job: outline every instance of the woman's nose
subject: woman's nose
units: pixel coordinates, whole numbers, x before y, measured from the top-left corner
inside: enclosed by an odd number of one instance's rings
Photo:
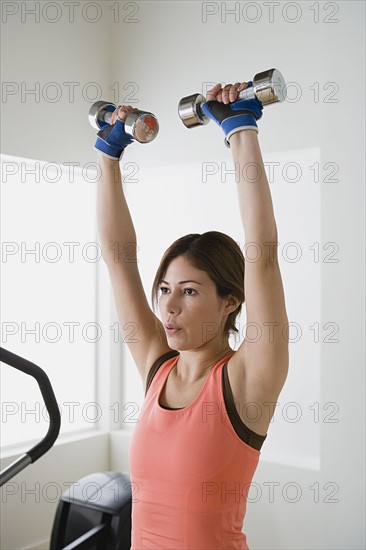
[[[167,312],[170,313],[175,313],[179,310],[179,306],[180,307],[177,299],[174,295],[170,294],[172,295],[166,297],[165,306]]]

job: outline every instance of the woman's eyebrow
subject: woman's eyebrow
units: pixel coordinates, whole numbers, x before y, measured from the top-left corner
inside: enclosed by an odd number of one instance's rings
[[[184,280],[186,281],[181,281],[177,284],[193,283],[195,283],[201,285],[203,284],[197,281],[191,280]],[[164,283],[168,285],[170,284],[167,281],[163,280],[161,280],[160,283]]]

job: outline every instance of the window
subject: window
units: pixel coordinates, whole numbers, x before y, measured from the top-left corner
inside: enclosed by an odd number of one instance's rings
[[[107,331],[97,322],[97,264],[102,262],[96,227],[96,175],[95,166],[81,168],[2,155],[1,160],[2,176],[1,261],[1,347],[29,360],[42,368],[50,379],[61,413],[61,434],[69,434],[76,431],[95,429],[100,416],[100,408],[96,401],[96,379],[97,348]],[[35,379],[1,363],[1,376],[2,448],[42,439],[48,428],[48,415]]]

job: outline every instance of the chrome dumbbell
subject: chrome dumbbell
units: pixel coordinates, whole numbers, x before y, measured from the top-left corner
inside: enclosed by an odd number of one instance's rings
[[[278,70],[273,68],[262,72],[255,75],[253,79],[253,85],[245,89],[238,94],[237,100],[246,99],[252,99],[256,97],[260,100],[263,106],[284,101],[286,97],[286,85],[283,76]],[[194,94],[181,99],[178,106],[178,113],[183,123],[187,128],[191,128],[207,124],[210,119],[202,112],[201,105],[206,102],[206,98],[200,94]]]
[[[157,118],[152,113],[139,110],[135,110],[128,115],[125,121],[125,131],[133,136],[135,140],[141,143],[148,143],[155,139],[159,131],[159,126]],[[112,115],[117,107],[115,104],[104,101],[97,101],[90,107],[88,118],[92,127],[98,130],[105,128],[111,121]]]

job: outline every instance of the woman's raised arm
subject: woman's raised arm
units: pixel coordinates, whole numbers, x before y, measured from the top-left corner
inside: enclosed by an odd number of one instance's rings
[[[259,145],[257,120],[262,117],[262,106],[258,99],[236,101],[238,93],[248,85],[244,82],[226,86],[222,89],[218,83],[208,94],[208,101],[204,106],[205,112],[220,125],[231,148],[235,168],[238,199],[245,238],[245,265],[244,286],[247,330],[246,337],[235,354],[235,359],[242,378],[242,397],[244,402],[255,402],[261,405],[267,401],[275,402],[287,377],[289,360],[288,341],[288,322],[284,292],[277,254],[278,242],[277,230],[271,194]],[[229,104],[235,101],[233,110]]]
[[[163,325],[150,308],[142,283],[138,268],[137,247],[136,233],[124,193],[119,161],[122,152],[110,150],[102,143],[102,149],[111,155],[107,155],[98,151],[97,158],[101,174],[97,192],[97,221],[99,237],[102,250],[102,256],[108,269],[114,296],[120,329],[123,339],[127,344],[142,378],[145,383],[149,369],[156,359],[170,350]],[[129,108],[118,108],[122,123],[128,114]],[[117,111],[110,124],[116,124]],[[96,149],[99,149],[97,140]],[[116,154],[116,158],[111,157]]]
[[[133,223],[123,190],[121,171],[118,161],[107,157],[98,152],[97,158],[101,176],[98,186],[97,193],[97,219],[98,229],[103,258],[108,267],[113,267],[119,264],[121,268],[128,268],[132,266],[136,267],[137,261],[136,250],[137,246],[135,229]]]
[[[101,178],[98,186],[97,197],[97,220],[103,258],[108,266],[118,263],[126,268],[128,263],[136,265],[137,260],[136,253],[136,235],[129,209],[124,195],[119,161],[122,156],[124,149],[115,149],[110,147],[98,137],[95,147],[97,151],[97,159],[100,170]],[[134,109],[129,106],[121,106],[114,111],[110,125],[114,126],[118,120],[123,134],[123,124],[127,116]],[[126,140],[125,147],[132,141]]]

